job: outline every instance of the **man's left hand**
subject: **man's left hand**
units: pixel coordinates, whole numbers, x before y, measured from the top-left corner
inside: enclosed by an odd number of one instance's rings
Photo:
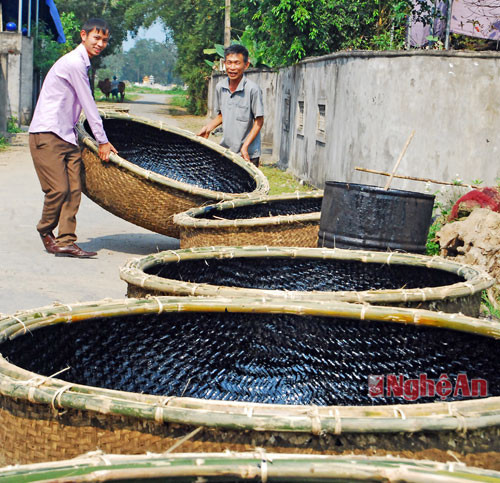
[[[241,156],[247,161],[250,161],[250,157],[247,148],[243,147],[242,147],[240,151]]]
[[[113,145],[109,142],[104,144],[99,144],[99,148],[98,152],[100,159],[106,162],[110,161],[109,160],[110,154],[112,152],[116,154],[118,153],[118,152]]]

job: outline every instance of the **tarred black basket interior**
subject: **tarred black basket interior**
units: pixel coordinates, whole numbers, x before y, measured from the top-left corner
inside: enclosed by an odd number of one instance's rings
[[[211,258],[158,264],[143,270],[148,274],[156,275],[161,277],[188,282],[249,288],[303,291],[351,291],[433,287],[443,286],[465,281],[465,279],[454,274],[441,270],[403,265],[390,265],[378,263],[366,263],[355,261],[324,259],[264,257],[236,257],[220,259]]]
[[[223,209],[217,209],[217,205],[211,205],[205,208],[203,212],[197,215],[196,218],[205,219],[245,219],[276,216],[295,215],[313,213],[319,213],[321,210],[322,198],[303,198],[301,199],[277,200],[271,200],[264,202],[259,202],[247,205],[227,208]]]
[[[453,382],[459,374],[466,374],[468,379],[484,378],[488,383],[489,395],[499,395],[499,342],[493,339],[449,330],[384,322],[349,320],[329,317],[252,313],[247,314],[202,312],[134,315],[61,324],[36,330],[0,345],[0,352],[14,364],[47,377],[69,366],[68,371],[56,376],[69,382],[140,393],[281,404],[356,405],[404,404],[407,400],[396,396],[373,398],[368,395],[369,375],[399,375],[405,378],[418,378],[422,373],[429,379],[437,379],[444,374]],[[447,401],[463,399],[462,391],[448,396]],[[420,398],[418,403],[440,400],[439,396]]]
[[[201,188],[228,193],[242,193],[251,192],[256,189],[256,183],[249,173],[235,163],[214,150],[180,135],[161,130],[152,126],[130,120],[112,119],[103,119],[104,128],[110,141],[115,147],[122,158],[143,168],[177,181],[184,182]],[[92,135],[92,131],[86,120],[84,126],[88,134]]]

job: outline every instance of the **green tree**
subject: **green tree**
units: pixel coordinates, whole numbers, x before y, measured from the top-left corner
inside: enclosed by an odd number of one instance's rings
[[[130,30],[137,30],[140,25],[149,26],[159,17],[172,34],[178,52],[177,72],[188,86],[188,93],[189,97],[188,108],[189,112],[203,115],[206,111],[206,104],[208,80],[211,74],[211,68],[204,62],[205,56],[202,51],[217,42],[222,42],[224,26],[224,0],[206,0],[202,2],[195,0],[179,0],[175,2],[165,2],[161,0],[147,0],[135,4],[126,12],[127,24]],[[232,25],[234,31],[242,33],[245,27],[245,23],[240,14],[245,3],[243,0],[233,0],[232,5],[233,10]]]
[[[91,60],[92,69],[91,74],[91,85],[94,86],[94,81],[97,69],[103,64],[105,58],[115,52],[120,50],[121,46],[127,35],[127,28],[125,22],[125,17],[129,8],[134,5],[135,0],[88,0],[84,2],[80,0],[57,0],[57,5],[60,12],[72,12],[81,27],[88,18],[101,18],[107,21],[110,27],[110,40],[106,49],[99,56],[95,57]],[[79,28],[66,35],[69,40],[77,44],[80,42],[80,30]]]
[[[177,59],[177,53],[175,45],[172,40],[168,39],[164,44],[150,39],[141,39],[128,51],[123,53],[121,57],[121,78],[133,81],[141,81],[144,75],[153,75],[156,81],[163,84],[178,83],[181,79],[174,73]]]
[[[274,66],[290,65],[306,57],[320,55],[344,49],[385,49],[401,47],[403,43],[407,16],[411,13],[413,2],[408,0],[249,0],[246,7],[245,16],[252,19],[250,30],[252,37],[264,46],[264,54],[268,63]]]
[[[67,40],[65,44],[61,44],[53,39],[53,35],[43,22],[39,22],[38,31],[36,37],[36,42],[34,52],[34,68],[40,72],[42,76],[45,76],[55,62],[63,55],[74,49],[79,44],[74,42],[71,36],[74,30],[80,31],[80,25],[74,14],[71,12],[61,14],[61,21]]]
[[[407,19],[413,7],[413,0],[231,0],[231,19],[233,40],[242,39],[246,45],[251,46],[260,63],[275,67],[293,64],[306,57],[326,54],[344,49],[393,49],[403,47]],[[210,67],[206,65],[203,50],[223,41],[224,12],[225,0],[208,0],[201,2],[194,0],[182,0],[166,3],[162,0],[145,0],[136,3],[128,9],[125,15],[128,27],[133,30],[142,25],[148,26],[159,16],[171,32],[178,50],[178,66],[177,70],[189,87],[189,111],[204,114],[206,107],[207,82],[211,73]],[[422,7],[422,15],[427,15],[430,9]],[[424,6],[427,0],[418,0]]]

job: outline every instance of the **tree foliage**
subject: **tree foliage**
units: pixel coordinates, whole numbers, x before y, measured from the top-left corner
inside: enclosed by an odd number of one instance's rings
[[[66,43],[61,44],[53,39],[53,34],[43,22],[39,22],[34,52],[34,66],[44,77],[57,59],[75,48],[78,44],[73,41],[71,35],[75,30],[80,31],[80,25],[74,14],[72,12],[61,14],[61,23],[67,39]]]
[[[140,82],[145,75],[154,75],[155,81],[164,84],[180,83],[181,81],[174,71],[177,59],[177,53],[175,45],[170,39],[163,43],[148,39],[140,39],[131,49],[125,52],[121,49],[112,55],[107,57],[105,61],[105,68],[98,70],[98,78],[103,79],[106,77],[110,78],[115,75],[122,80],[128,80],[132,82]]]
[[[92,59],[91,84],[93,88],[96,71],[101,65],[106,56],[113,54],[115,50],[119,50],[127,35],[127,29],[125,23],[125,15],[130,6],[134,4],[134,0],[90,0],[83,2],[79,0],[57,0],[57,4],[66,37],[66,44],[58,44],[50,39],[47,32],[45,42],[39,45],[43,46],[38,52],[39,61],[35,60],[40,69],[42,74],[46,73],[51,66],[58,58],[71,50],[81,42],[80,30],[87,19],[96,17],[105,19],[110,27],[110,40],[107,47],[102,54]]]
[[[250,48],[261,64],[276,67],[292,64],[306,57],[321,55],[344,49],[394,49],[403,47],[407,19],[412,10],[413,0],[231,0],[232,39],[241,41]],[[126,17],[128,28],[135,29],[142,25],[150,25],[158,16],[171,32],[178,50],[178,72],[189,86],[190,103],[189,108],[191,112],[204,113],[206,107],[207,81],[211,72],[205,61],[203,50],[223,41],[224,13],[225,0],[179,0],[167,3],[162,0],[145,0],[136,3],[127,10]],[[426,0],[418,1],[427,4]]]
[[[211,71],[210,67],[204,62],[205,57],[203,50],[223,40],[224,18],[224,0],[206,0],[202,2],[195,0],[180,0],[173,2],[165,2],[161,0],[148,0],[141,2],[137,2],[127,11],[127,24],[131,30],[137,30],[141,25],[149,26],[159,17],[171,32],[178,52],[177,72],[187,84],[189,97],[188,109],[191,113],[202,114],[206,113],[207,86]],[[233,8],[232,25],[235,32],[243,32],[245,24],[239,13],[242,9],[243,0],[233,1]]]
[[[250,27],[253,38],[264,45],[264,50],[267,56],[267,62],[274,66],[290,65],[306,57],[321,55],[344,49],[378,49],[399,48],[403,45],[406,20],[412,8],[412,0],[250,0],[247,5],[246,16],[251,16],[252,22]]]

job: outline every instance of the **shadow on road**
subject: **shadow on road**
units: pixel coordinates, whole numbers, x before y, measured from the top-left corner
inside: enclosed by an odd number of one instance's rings
[[[136,255],[145,255],[166,250],[174,250],[179,248],[179,240],[177,239],[153,233],[149,234],[124,233],[91,238],[86,242],[78,242],[78,245],[85,250],[96,250],[107,249],[115,252],[128,253]]]

